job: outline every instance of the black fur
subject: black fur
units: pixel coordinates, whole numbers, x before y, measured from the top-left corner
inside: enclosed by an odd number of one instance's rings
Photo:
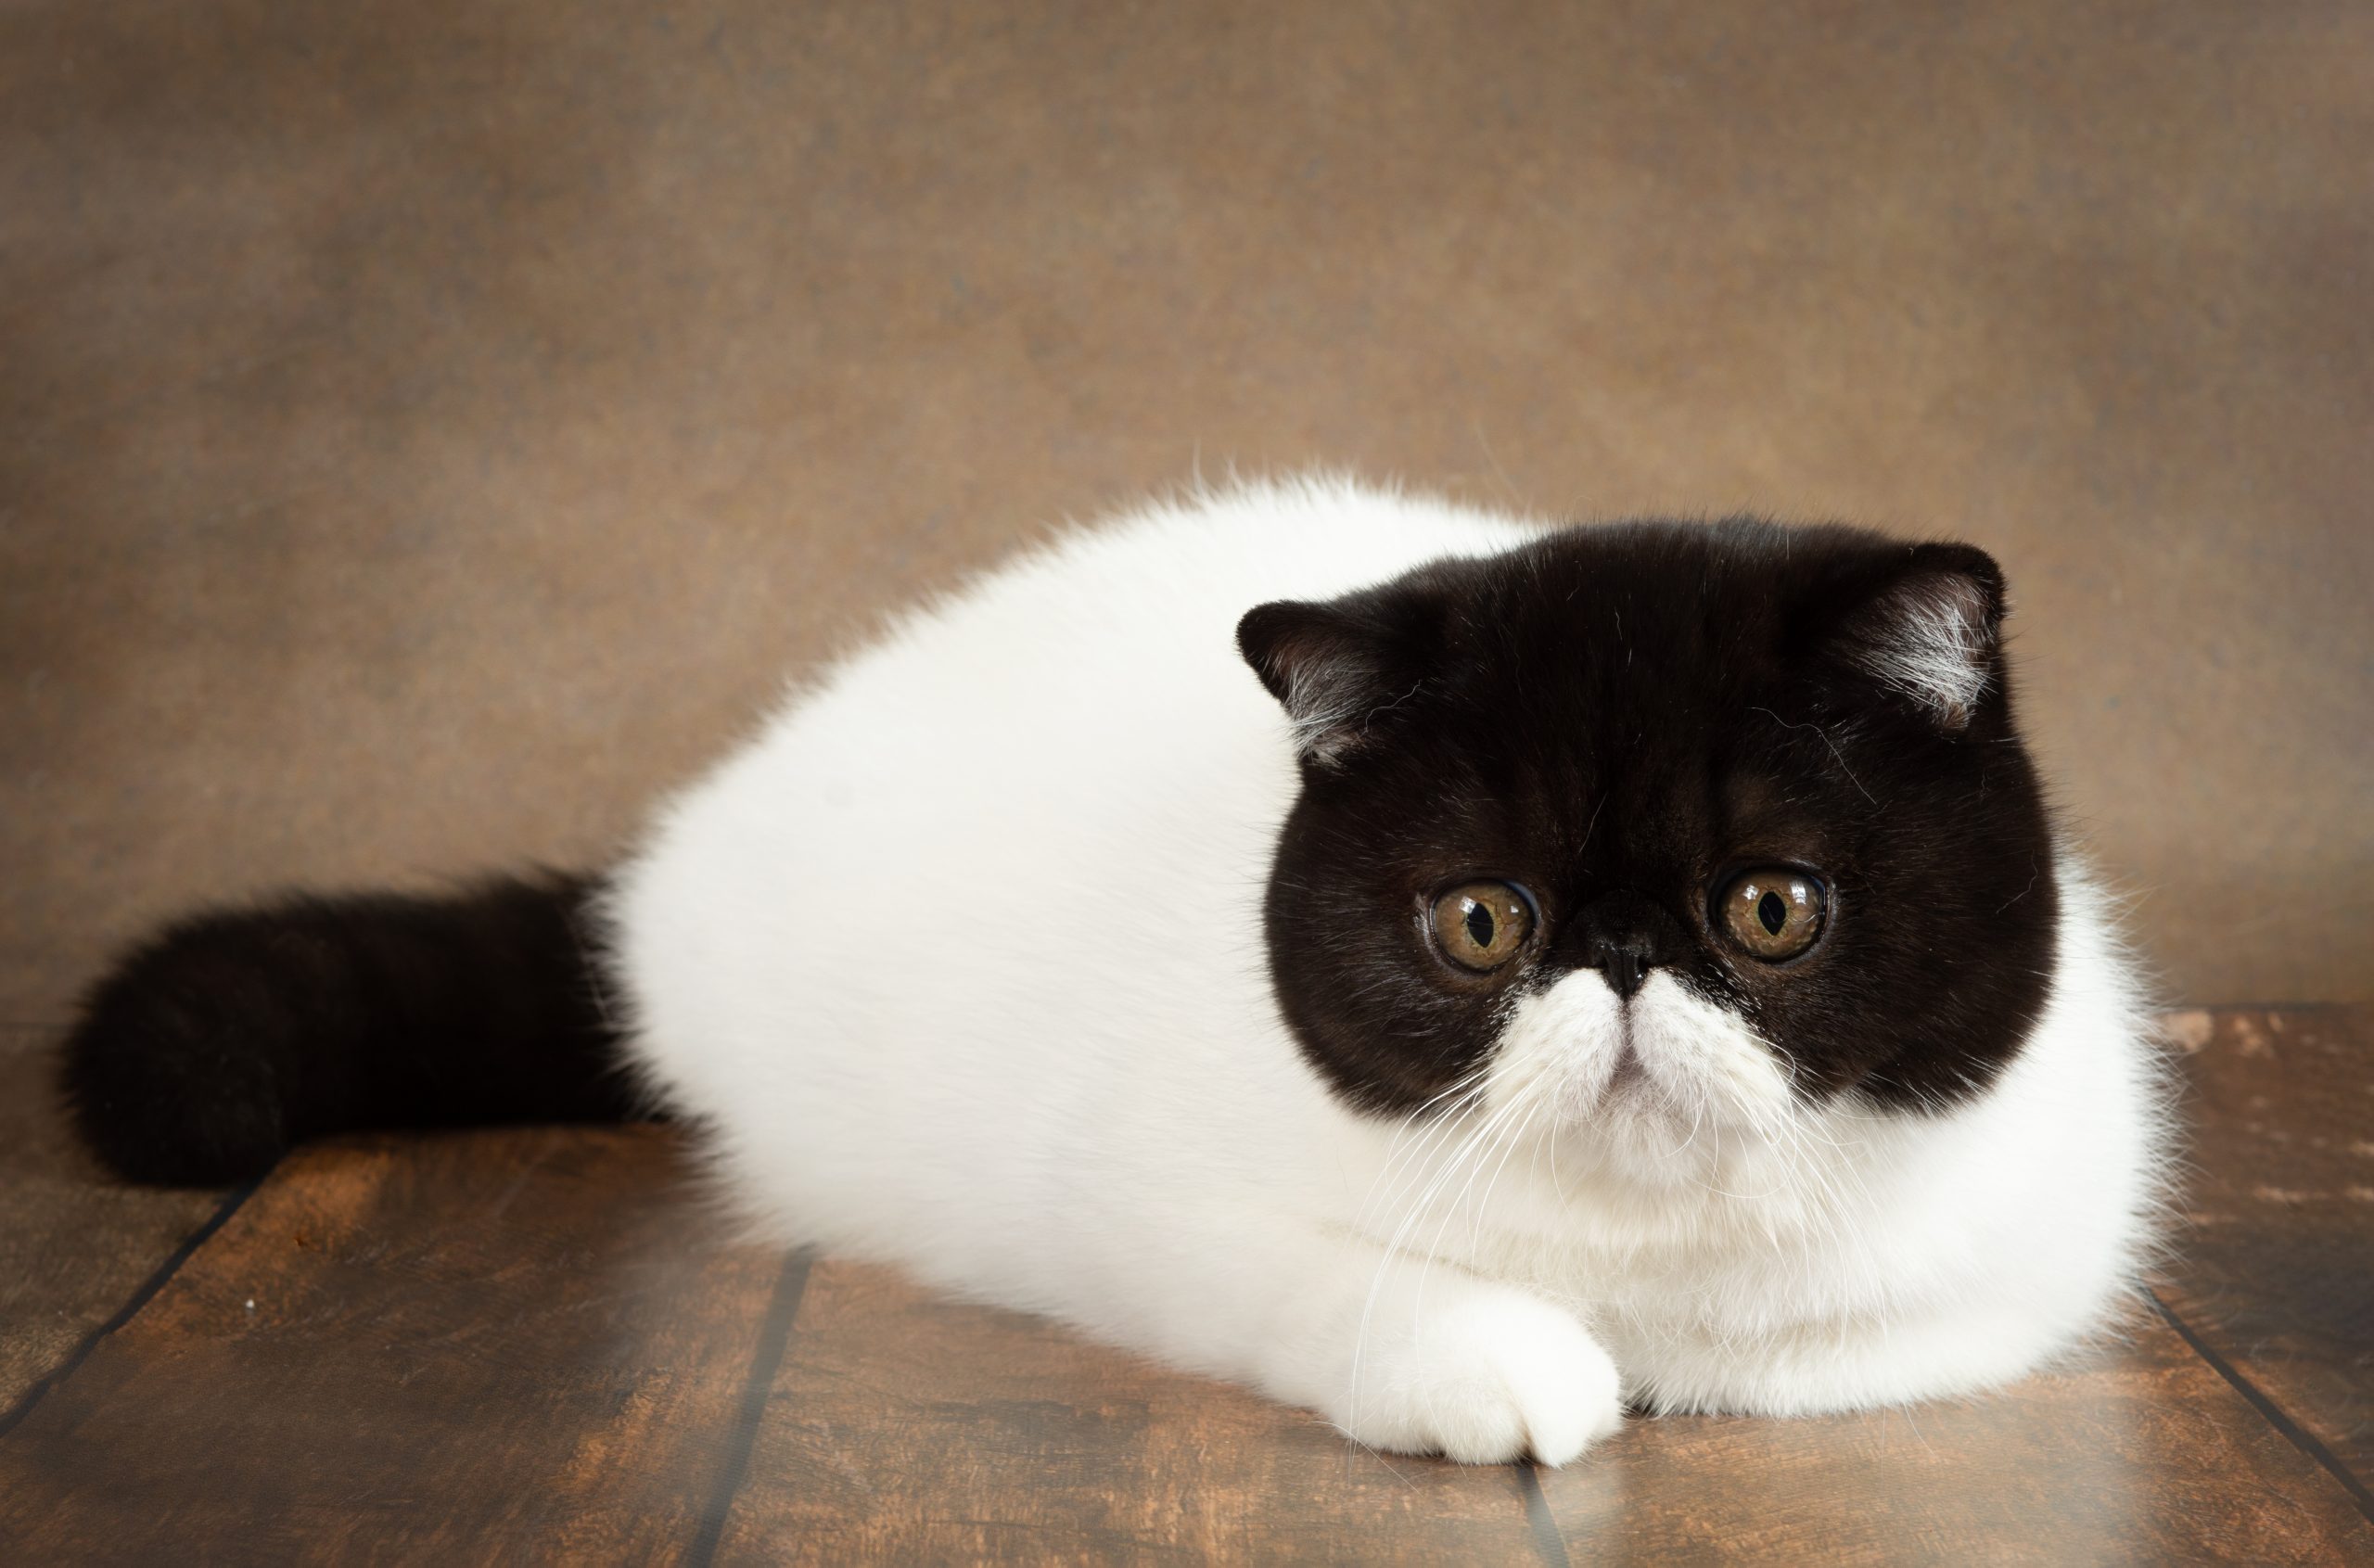
[[[60,1086],[81,1135],[105,1163],[128,1179],[159,1184],[221,1185],[262,1172],[296,1141],[341,1130],[533,1121],[617,1121],[636,1115],[636,1100],[617,1071],[616,1046],[580,924],[587,882],[551,876],[488,882],[447,899],[388,895],[296,899],[260,910],[206,912],[176,924],[131,953],[90,992],[60,1057]]]
[[[1349,1103],[1384,1114],[1419,1107],[1483,1060],[1515,999],[1582,964],[1650,963],[1744,1017],[1793,1060],[1802,1094],[1855,1091],[1900,1109],[1946,1105],[1983,1088],[2020,1048],[2046,1000],[2058,932],[2051,834],[2037,782],[2016,731],[1999,638],[2004,585],[1994,561],[1969,545],[1912,545],[1862,530],[1732,521],[1711,526],[1647,523],[1566,530],[1497,558],[1440,563],[1335,602],[1258,606],[1239,627],[1244,657],[1299,724],[1305,787],[1282,835],[1266,903],[1267,936],[1280,1006],[1308,1057]],[[1783,963],[1760,963],[1721,939],[1708,906],[1732,871],[1772,863],[1816,873],[1830,893],[1828,925],[1812,950]],[[1479,877],[1518,883],[1537,906],[1532,945],[1503,971],[1483,976],[1445,962],[1428,939],[1424,911],[1435,895]],[[1957,617],[1984,685],[1974,702],[1925,703],[1872,673],[1873,654],[1920,615]]]

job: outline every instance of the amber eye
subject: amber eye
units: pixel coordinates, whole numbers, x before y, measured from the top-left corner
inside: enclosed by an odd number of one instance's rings
[[[1439,950],[1455,963],[1469,970],[1487,972],[1505,966],[1524,947],[1534,926],[1532,909],[1525,895],[1510,883],[1479,881],[1460,886],[1436,899],[1431,909],[1431,924]]]
[[[1809,949],[1821,934],[1826,913],[1826,895],[1821,884],[1807,874],[1786,867],[1762,867],[1737,875],[1717,896],[1715,911],[1717,924],[1744,950],[1762,961],[1777,962],[1795,957]]]

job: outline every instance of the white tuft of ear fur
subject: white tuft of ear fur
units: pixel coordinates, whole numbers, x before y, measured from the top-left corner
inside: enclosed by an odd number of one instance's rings
[[[1283,703],[1289,716],[1295,746],[1299,755],[1323,765],[1333,765],[1356,747],[1362,737],[1360,720],[1390,703],[1379,704],[1373,699],[1374,683],[1360,669],[1339,667],[1298,669],[1287,678],[1288,693]]]
[[[1985,587],[1972,578],[1957,572],[1922,573],[1898,583],[1870,608],[1847,655],[1862,671],[1929,711],[1942,729],[1959,731],[1967,725],[1993,674],[1997,639],[1996,607]]]

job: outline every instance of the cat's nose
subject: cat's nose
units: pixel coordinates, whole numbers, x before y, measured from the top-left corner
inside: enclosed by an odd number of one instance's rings
[[[1621,891],[1598,899],[1584,909],[1575,926],[1578,940],[1575,960],[1581,964],[1597,969],[1620,999],[1630,1000],[1641,988],[1653,968],[1675,962],[1680,955],[1681,933],[1676,923],[1657,905],[1635,894]]]
[[[1589,961],[1602,975],[1620,998],[1628,1000],[1644,984],[1652,962],[1645,945],[1639,940],[1601,937],[1589,944]]]

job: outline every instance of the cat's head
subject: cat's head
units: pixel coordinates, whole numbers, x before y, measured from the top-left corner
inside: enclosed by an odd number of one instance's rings
[[[2051,985],[2058,910],[2052,841],[2036,775],[2014,728],[2000,636],[2004,584],[1993,560],[1969,545],[1910,544],[1851,528],[1787,528],[1746,520],[1707,525],[1648,523],[1561,530],[1496,558],[1444,561],[1334,601],[1264,604],[1243,618],[1239,646],[1292,720],[1304,784],[1279,843],[1265,910],[1275,992],[1303,1050],[1341,1098],[1372,1114],[1409,1115],[1488,1081],[1551,1098],[1561,1119],[1581,1127],[1639,1118],[1755,1128],[1844,1096],[1917,1115],[1980,1093],[2022,1047]]]

